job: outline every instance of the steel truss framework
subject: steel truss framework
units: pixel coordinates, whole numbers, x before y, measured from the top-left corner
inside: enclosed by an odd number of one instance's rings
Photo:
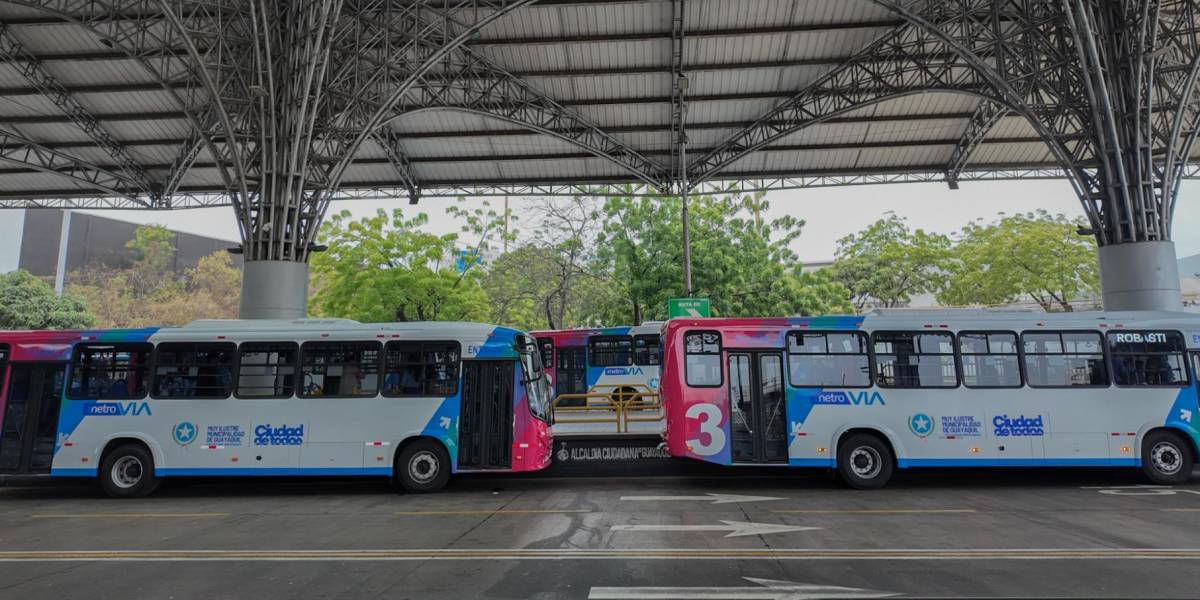
[[[11,93],[45,95],[108,159],[87,160],[66,144],[42,143],[22,135],[16,123],[0,123],[0,161],[64,178],[63,190],[32,194],[0,189],[0,206],[173,209],[225,205],[235,207],[247,260],[306,260],[329,202],[353,198],[476,195],[613,193],[595,188],[603,184],[633,184],[632,194],[719,193],[867,183],[1066,178],[1078,194],[1100,244],[1170,239],[1171,218],[1181,179],[1198,175],[1188,162],[1199,129],[1200,0],[869,0],[894,16],[871,24],[885,33],[716,145],[688,154],[689,103],[720,100],[688,94],[687,36],[714,34],[686,28],[683,0],[671,0],[671,68],[671,151],[640,151],[575,110],[586,103],[558,101],[487,58],[478,32],[537,0],[12,0],[89,30],[114,54],[128,57],[153,78],[189,124],[190,135],[170,142],[176,155],[167,165],[142,162],[110,133],[108,121],[88,112],[72,90],[60,82],[0,23],[0,60],[17,67],[29,86]],[[948,163],[896,171],[772,173],[746,165],[753,153],[779,147],[789,135],[883,102],[937,91],[979,98]],[[388,125],[395,119],[434,109],[485,115],[522,130],[550,136],[618,166],[627,176],[589,181],[479,181],[476,185],[420,180],[404,148],[405,138]],[[972,158],[998,123],[1011,114],[1025,118],[1049,148],[1056,165],[976,165]],[[357,184],[347,176],[363,148],[377,148],[395,173],[390,186]],[[184,183],[189,170],[203,166],[220,173],[221,189],[189,189]]]

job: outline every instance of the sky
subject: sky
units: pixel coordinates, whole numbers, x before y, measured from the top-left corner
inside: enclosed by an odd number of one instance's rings
[[[863,229],[889,210],[907,218],[911,227],[947,234],[956,232],[974,219],[994,220],[1001,211],[1009,214],[1041,209],[1070,216],[1082,216],[1080,204],[1066,181],[1023,181],[1019,182],[963,182],[958,190],[951,190],[943,183],[891,184],[785,190],[768,193],[772,216],[792,215],[807,222],[793,248],[804,262],[831,261],[839,238]],[[231,208],[211,208],[169,212],[123,211],[87,211],[118,219],[140,223],[160,223],[171,229],[236,241],[238,234]],[[333,205],[333,210],[349,209],[356,217],[370,215],[380,208],[400,208],[409,216],[424,211],[430,218],[430,227],[436,233],[458,231],[458,225],[444,214],[444,209],[453,199],[425,198],[416,206],[409,206],[406,200],[348,201]],[[1187,181],[1182,186],[1176,214],[1174,233],[1179,258],[1200,253],[1200,181]],[[522,214],[529,201],[514,196],[509,203],[515,214]],[[503,198],[488,198],[494,207],[502,205]]]

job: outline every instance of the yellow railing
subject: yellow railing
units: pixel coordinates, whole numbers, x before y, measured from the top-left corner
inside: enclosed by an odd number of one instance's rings
[[[557,396],[551,406],[555,424],[610,423],[615,426],[617,433],[629,433],[629,423],[644,422],[655,422],[663,420],[664,416],[659,394],[647,386],[639,384],[621,384],[608,387],[607,391],[596,388],[587,393],[563,394]],[[583,400],[582,405],[564,405],[574,404],[579,400]]]

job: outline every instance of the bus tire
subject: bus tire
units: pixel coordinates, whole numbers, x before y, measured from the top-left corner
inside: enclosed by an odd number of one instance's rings
[[[432,440],[420,439],[405,446],[398,456],[395,467],[396,479],[404,490],[411,493],[427,493],[437,491],[444,487],[448,481],[451,473],[450,458],[443,445]]]
[[[155,467],[152,455],[143,445],[131,443],[119,446],[106,454],[101,463],[99,479],[102,490],[109,496],[115,498],[137,498],[144,497],[154,492],[162,482],[155,474]]]
[[[1187,482],[1192,474],[1194,460],[1191,447],[1181,436],[1173,432],[1159,430],[1151,432],[1144,437],[1141,451],[1142,473],[1154,484],[1167,485]]]
[[[864,433],[857,433],[848,437],[839,445],[837,453],[837,472],[843,482],[850,487],[864,490],[881,488],[890,480],[894,469],[894,457],[888,445],[875,435]]]

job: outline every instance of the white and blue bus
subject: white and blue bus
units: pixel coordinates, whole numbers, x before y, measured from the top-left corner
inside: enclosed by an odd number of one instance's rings
[[[116,497],[143,496],[153,491],[164,476],[373,475],[392,477],[408,491],[433,491],[443,486],[453,471],[533,471],[549,466],[552,442],[549,421],[550,388],[533,338],[513,329],[473,323],[364,324],[341,319],[287,321],[199,321],[183,327],[98,331],[33,331],[0,333],[0,474],[97,477],[106,493]]]
[[[748,319],[673,319],[666,325],[661,392],[667,419],[667,443],[671,455],[730,465],[778,465],[831,468],[852,487],[875,488],[887,482],[895,470],[915,467],[1092,466],[1141,468],[1152,482],[1167,484],[1188,480],[1200,449],[1197,376],[1200,365],[1200,315],[1164,312],[1094,312],[1050,314],[967,310],[932,311],[902,310],[855,316]]]
[[[659,384],[662,352],[661,345],[662,322],[648,322],[637,326],[537,331],[529,333],[537,340],[556,397],[565,396],[555,403],[560,406],[581,406],[586,399],[574,396],[591,393],[612,394],[631,397],[640,394],[656,393]]]

